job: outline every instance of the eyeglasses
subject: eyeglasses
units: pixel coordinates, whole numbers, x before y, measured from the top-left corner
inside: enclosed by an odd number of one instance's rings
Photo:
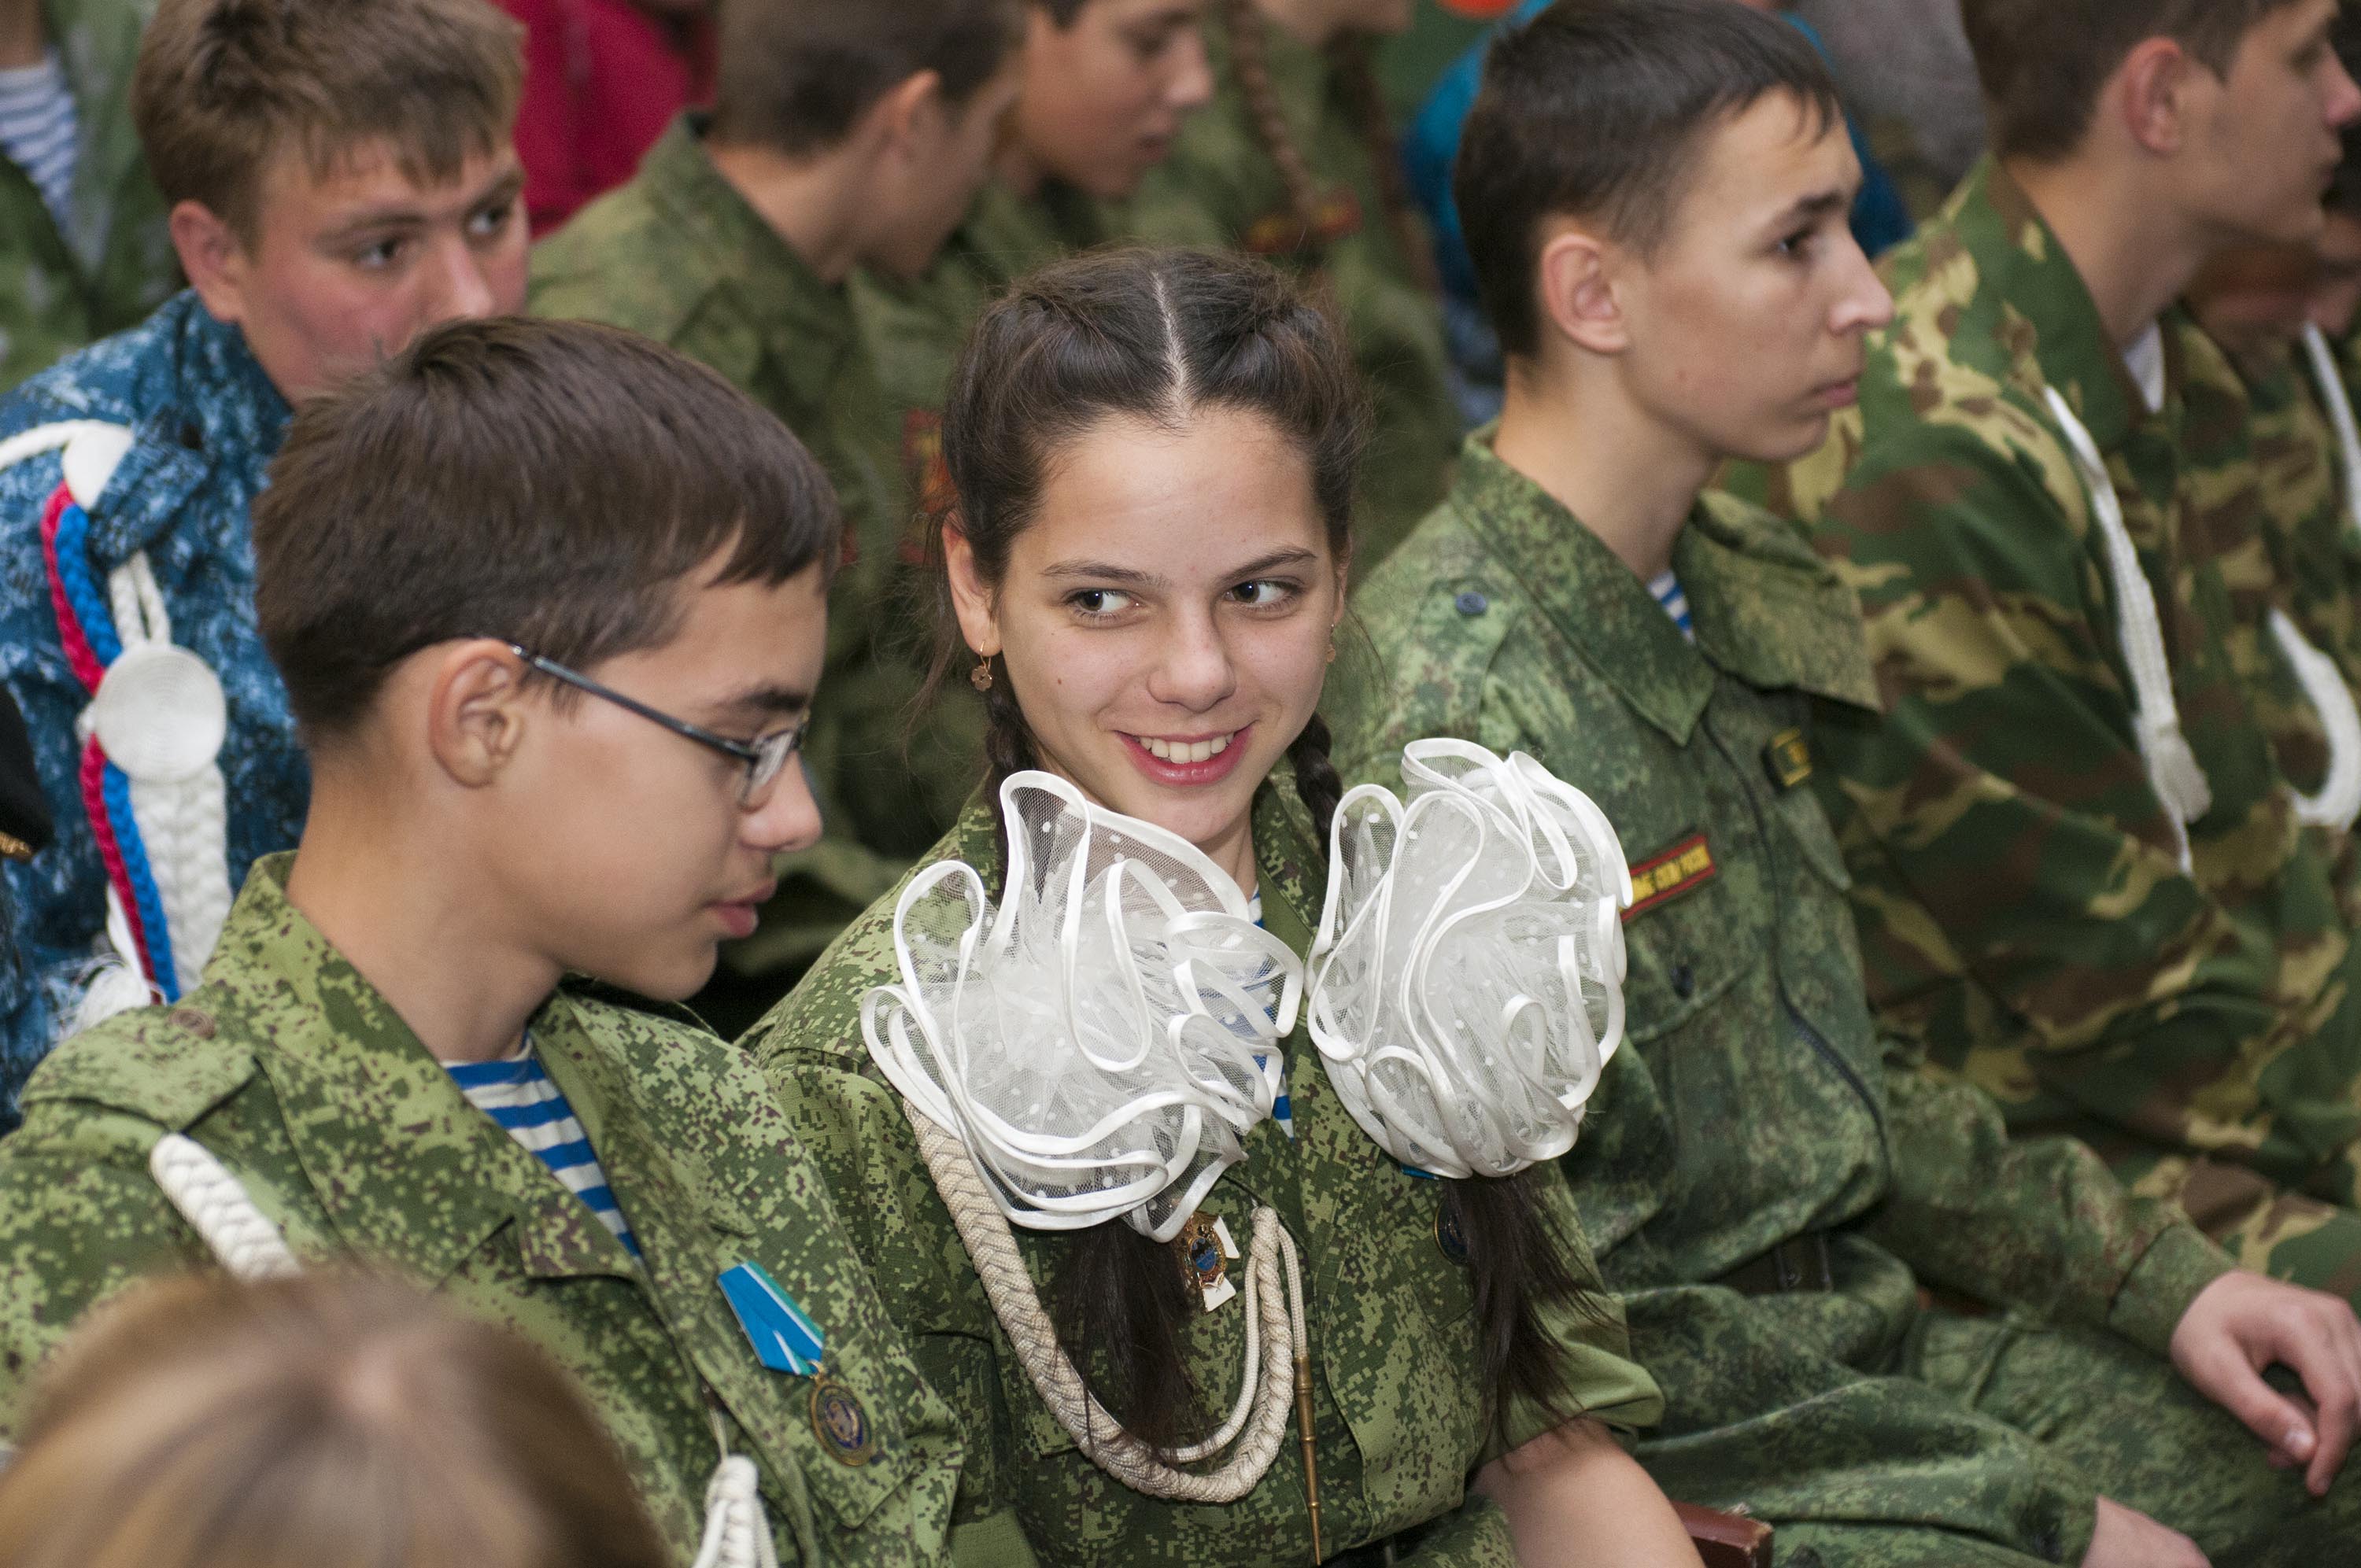
[[[807,713],[787,728],[749,742],[732,740],[670,715],[618,692],[571,669],[511,642],[509,650],[533,670],[620,707],[683,737],[738,760],[746,769],[739,797],[740,806],[751,807],[761,802],[792,757],[801,751],[811,718]]]

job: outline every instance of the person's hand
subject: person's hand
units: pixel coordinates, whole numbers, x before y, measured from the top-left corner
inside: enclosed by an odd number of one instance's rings
[[[2274,1464],[2305,1466],[2307,1487],[2314,1497],[2324,1496],[2351,1448],[2361,1416],[2361,1323],[2346,1300],[2240,1270],[2224,1276],[2199,1294],[2175,1329],[2169,1345],[2172,1364],[2194,1387],[2234,1414],[2272,1449]],[[2300,1376],[2311,1408],[2274,1392],[2259,1374],[2274,1363],[2285,1365]]]
[[[2209,1561],[2191,1539],[2106,1497],[2100,1497],[2097,1504],[2097,1525],[2090,1550],[2083,1560],[2083,1568],[2210,1568]]]

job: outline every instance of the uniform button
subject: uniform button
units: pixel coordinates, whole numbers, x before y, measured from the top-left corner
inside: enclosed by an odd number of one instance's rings
[[[1465,617],[1480,617],[1488,611],[1489,599],[1480,592],[1473,590],[1461,592],[1455,598],[1455,607]]]
[[[193,1007],[181,1006],[173,1009],[170,1015],[170,1023],[203,1039],[213,1039],[216,1032],[215,1021],[210,1014]]]
[[[1686,1000],[1693,996],[1696,989],[1696,977],[1693,969],[1686,963],[1675,966],[1670,977],[1672,988],[1679,999]]]

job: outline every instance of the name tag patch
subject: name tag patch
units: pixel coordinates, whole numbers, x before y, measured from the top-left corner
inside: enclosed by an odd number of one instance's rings
[[[1791,729],[1775,735],[1763,751],[1763,762],[1772,783],[1783,791],[1793,791],[1813,776],[1814,767],[1808,744],[1802,730]]]
[[[1631,869],[1635,902],[1623,916],[1626,923],[1708,883],[1718,875],[1718,867],[1705,833],[1689,835],[1661,853]]]

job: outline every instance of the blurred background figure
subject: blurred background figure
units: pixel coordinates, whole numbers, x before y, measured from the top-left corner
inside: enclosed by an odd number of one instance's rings
[[[198,1277],[158,1283],[98,1313],[58,1355],[12,1464],[0,1475],[0,1568],[666,1568],[664,1552],[609,1444],[568,1381],[531,1346],[496,1328],[462,1320],[403,1288],[372,1278],[314,1275],[255,1287]]]
[[[0,391],[47,367],[62,355],[138,322],[179,287],[180,270],[165,225],[165,206],[148,174],[126,104],[131,69],[152,0],[0,0]]]
[[[497,0],[526,30],[524,82],[515,141],[527,170],[526,201],[533,232],[537,237],[555,229],[592,199],[627,181],[672,120],[685,109],[707,105],[713,94],[716,63],[713,0]]]
[[[1858,129],[1863,132],[1911,215],[1921,222],[1938,210],[1986,149],[1987,135],[1981,91],[1960,19],[1960,0],[1795,0],[1793,15],[1817,33]]]

